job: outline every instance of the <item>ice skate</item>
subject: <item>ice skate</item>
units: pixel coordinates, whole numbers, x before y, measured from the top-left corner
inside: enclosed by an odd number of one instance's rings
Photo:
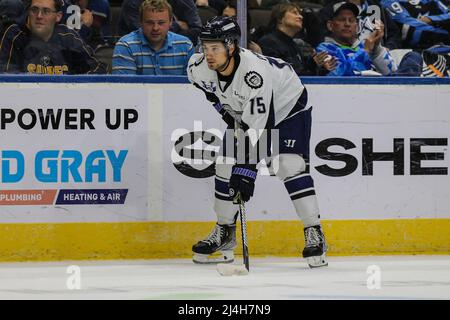
[[[208,237],[194,245],[192,249],[194,253],[193,260],[194,263],[204,264],[215,263],[232,263],[234,260],[234,249],[236,246],[236,225],[222,225],[216,224],[216,226]],[[220,253],[222,256],[211,256],[216,253]]]
[[[322,231],[320,226],[313,226],[304,229],[305,241],[305,247],[302,254],[307,261],[308,265],[312,268],[320,267],[328,265],[325,254],[327,249],[325,240],[324,235]]]

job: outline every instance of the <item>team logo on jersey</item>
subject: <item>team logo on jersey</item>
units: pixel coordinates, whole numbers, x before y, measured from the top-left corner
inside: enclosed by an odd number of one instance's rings
[[[51,58],[48,56],[42,56],[40,60],[40,64],[45,67],[47,67],[51,65],[52,63]]]
[[[257,89],[261,88],[263,84],[263,80],[262,76],[258,73],[254,71],[250,71],[245,75],[244,79],[247,85],[253,89]]]
[[[209,84],[204,81],[202,81],[202,87],[206,89],[207,91],[212,92],[216,92],[217,88],[214,82],[211,81]]]

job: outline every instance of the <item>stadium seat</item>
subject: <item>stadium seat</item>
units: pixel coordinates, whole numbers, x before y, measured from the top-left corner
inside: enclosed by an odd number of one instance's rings
[[[252,27],[256,28],[268,26],[269,20],[270,22],[271,10],[269,9],[261,9],[257,8],[259,9],[249,9],[248,11],[250,15],[252,23]]]
[[[198,7],[197,7],[199,15],[201,19],[203,25],[210,19],[213,17],[218,15],[218,11],[215,9],[211,7],[207,7],[202,6]]]
[[[114,49],[114,45],[107,45],[96,48],[95,53],[96,58],[107,65],[107,73],[111,75],[112,69],[112,58]]]
[[[120,16],[121,8],[120,6],[111,6],[110,11],[111,9],[111,16],[110,31],[112,36],[118,36],[118,24]]]
[[[323,5],[318,3],[308,2],[295,0],[291,2],[294,2],[299,4],[301,8],[306,8],[317,9],[321,10],[319,9],[323,8]]]

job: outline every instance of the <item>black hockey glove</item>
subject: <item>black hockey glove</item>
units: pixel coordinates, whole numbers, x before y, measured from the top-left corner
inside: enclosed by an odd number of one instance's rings
[[[221,115],[223,120],[227,123],[228,127],[234,129],[235,124],[235,120],[234,119],[225,109],[219,101],[218,103],[217,103],[213,105],[217,112],[219,112]]]
[[[218,112],[222,115],[222,119],[227,123],[229,129],[236,129],[235,126],[235,120],[233,116],[223,108],[222,104],[220,102],[218,103],[213,105],[217,112]],[[249,127],[245,122],[241,120],[239,124],[239,128],[243,130],[245,133],[249,128]]]
[[[246,202],[253,196],[255,184],[255,180],[257,175],[256,165],[251,165],[247,164],[245,165],[234,165],[232,169],[232,174],[229,183],[229,194],[233,199],[233,204],[238,204],[239,200]],[[240,199],[239,198],[239,193],[240,195]]]

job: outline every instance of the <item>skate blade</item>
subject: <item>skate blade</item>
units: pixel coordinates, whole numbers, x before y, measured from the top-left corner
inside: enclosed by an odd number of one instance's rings
[[[213,256],[206,254],[194,254],[193,258],[193,262],[197,264],[213,264],[224,263],[226,264],[234,262],[234,256],[233,252],[225,251],[223,251],[221,256]]]
[[[236,265],[225,263],[221,263],[217,264],[217,270],[221,276],[231,276],[235,275],[240,276],[249,274],[249,272],[244,265]]]
[[[306,258],[308,264],[310,268],[316,268],[321,267],[328,266],[328,263],[326,259],[325,254],[324,254],[320,256],[314,256]]]

